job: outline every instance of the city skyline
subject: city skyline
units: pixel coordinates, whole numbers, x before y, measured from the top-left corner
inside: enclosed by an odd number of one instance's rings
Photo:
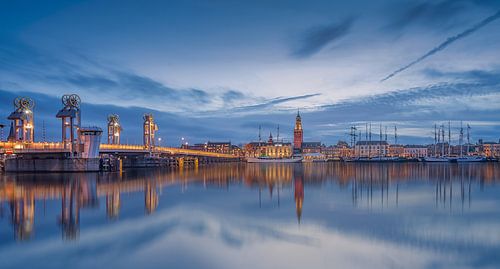
[[[349,126],[372,122],[376,125],[397,126],[399,139],[404,144],[433,142],[433,125],[454,121],[456,141],[460,120],[472,125],[472,140],[498,141],[500,128],[499,97],[500,71],[495,57],[500,37],[498,15],[500,4],[494,1],[387,1],[375,2],[355,1],[351,4],[319,0],[313,5],[295,1],[257,2],[253,3],[220,1],[208,4],[194,1],[151,2],[147,6],[132,2],[62,1],[43,3],[24,1],[11,4],[0,12],[3,27],[0,31],[0,112],[2,116],[0,123],[8,125],[7,116],[12,110],[12,100],[19,95],[29,96],[35,100],[35,138],[40,139],[42,122],[46,127],[48,140],[57,141],[59,121],[55,118],[61,95],[74,92],[82,97],[82,121],[84,125],[105,127],[107,114],[119,114],[124,130],[121,142],[137,143],[141,140],[142,117],[143,113],[153,113],[160,128],[157,134],[169,145],[179,145],[181,136],[193,143],[215,140],[231,140],[236,144],[256,140],[259,124],[266,132],[280,126],[282,137],[292,142],[294,116],[297,108],[301,109],[305,139],[331,144],[348,139]],[[425,55],[425,59],[382,82],[388,76]]]

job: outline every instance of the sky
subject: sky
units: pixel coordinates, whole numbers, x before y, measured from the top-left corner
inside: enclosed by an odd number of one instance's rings
[[[340,140],[349,140],[349,126],[357,126],[364,139],[366,122],[370,122],[375,139],[387,129],[389,141],[394,142],[394,125],[398,127],[398,143],[433,143],[433,125],[452,123],[452,143],[458,143],[460,123],[471,125],[471,140],[499,141],[500,134],[500,2],[493,0],[465,0],[289,1],[227,1],[223,0],[147,1],[23,1],[0,0],[0,113],[0,123],[8,124],[6,117],[13,109],[12,100],[17,96],[29,96],[35,100],[35,137],[40,140],[45,125],[47,141],[60,140],[59,122],[54,116],[62,106],[60,99],[63,94],[76,93],[82,98],[82,125],[105,127],[108,113],[119,114],[123,130],[123,143],[141,143],[142,115],[149,112],[154,114],[163,144],[178,146],[183,136],[190,144],[211,141],[229,141],[238,144],[257,139],[260,124],[265,138],[271,131],[275,137],[278,124],[281,138],[291,141],[296,112],[300,108],[304,129],[304,140],[333,144]]]

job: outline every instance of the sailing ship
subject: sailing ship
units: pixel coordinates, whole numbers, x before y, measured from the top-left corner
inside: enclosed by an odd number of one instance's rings
[[[470,155],[470,132],[471,128],[469,124],[467,124],[467,137],[466,154],[464,157],[463,152],[463,126],[461,122],[460,137],[460,141],[459,139],[460,147],[460,156],[456,158],[452,161],[455,162],[461,163],[468,162],[485,162],[486,158],[482,156],[472,155]]]
[[[485,157],[481,156],[473,155],[469,155],[470,151],[470,130],[471,128],[469,124],[467,124],[467,141],[466,156],[463,155],[463,142],[464,134],[463,129],[463,125],[461,122],[459,141],[460,148],[460,152],[459,156],[451,156],[451,131],[450,122],[448,122],[448,152],[449,153],[445,154],[444,145],[445,142],[444,125],[441,125],[438,132],[436,124],[435,126],[435,137],[434,152],[435,156],[429,156],[424,158],[424,161],[429,162],[451,162],[455,163],[474,162],[483,162],[487,160]],[[441,154],[439,157],[437,154],[437,145],[441,140]]]
[[[261,156],[263,157],[251,157],[247,158],[247,162],[250,163],[299,163],[303,161],[303,158],[301,157],[281,158],[273,158],[265,156]]]
[[[455,159],[455,161],[460,163],[465,162],[484,162],[488,160],[485,157],[481,156],[463,156]]]

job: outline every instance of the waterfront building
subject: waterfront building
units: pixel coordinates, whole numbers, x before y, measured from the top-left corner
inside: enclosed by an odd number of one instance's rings
[[[428,151],[427,147],[422,145],[405,145],[404,148],[403,157],[410,158],[420,158],[427,157]]]
[[[231,154],[231,151],[232,147],[231,142],[216,142],[208,141],[206,144],[206,151],[211,152],[225,154]]]
[[[195,144],[191,144],[193,145],[187,144],[181,144],[181,148],[184,149],[196,150],[203,151],[207,151],[207,144],[205,143],[197,143]]]
[[[319,160],[325,160],[327,156],[322,153],[322,148],[326,147],[320,143],[322,142],[303,142],[302,145],[302,155],[305,161],[306,160],[310,161]]]
[[[328,146],[328,147],[324,146],[321,148],[321,152],[325,157],[327,159],[336,159],[347,158],[352,157],[354,153],[352,148],[344,141],[340,141],[335,145]]]
[[[393,145],[389,145],[388,150],[388,156],[393,157],[403,157],[405,153],[405,148],[403,145],[395,144]]]
[[[250,142],[244,146],[244,156],[254,158],[262,157],[279,158],[288,158],[292,156],[293,151],[291,143],[284,142],[280,141],[274,141],[271,133],[267,142]]]
[[[243,150],[241,146],[231,145],[231,154],[238,157],[243,157],[244,155],[244,154]]]
[[[243,146],[244,156],[248,158],[249,157],[253,158],[260,157],[262,154],[261,148],[264,144],[265,143],[257,142],[252,142],[245,144],[244,147]]]
[[[500,156],[500,143],[498,142],[483,142],[481,141],[479,149],[481,154],[489,158],[499,158]]]
[[[325,146],[320,143],[322,142],[302,142],[302,153],[306,154],[309,153],[321,153],[321,149]]]
[[[367,157],[369,158],[374,157],[385,156],[388,154],[388,150],[389,146],[387,142],[388,141],[358,141],[355,146],[355,156],[360,157]]]
[[[287,143],[277,142],[278,143],[269,144],[265,145],[262,149],[262,151],[265,157],[266,156],[273,158],[290,158],[292,155],[292,147],[291,143]]]

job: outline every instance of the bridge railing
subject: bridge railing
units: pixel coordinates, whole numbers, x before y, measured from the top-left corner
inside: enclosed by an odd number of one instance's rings
[[[65,151],[62,143],[54,142],[30,142],[32,143],[24,142],[0,142],[0,153],[4,153],[10,151],[13,153],[41,152],[61,152]]]
[[[147,149],[142,145],[136,145],[118,144],[120,145],[112,144],[100,144],[100,150],[131,150],[140,151],[144,151]]]

